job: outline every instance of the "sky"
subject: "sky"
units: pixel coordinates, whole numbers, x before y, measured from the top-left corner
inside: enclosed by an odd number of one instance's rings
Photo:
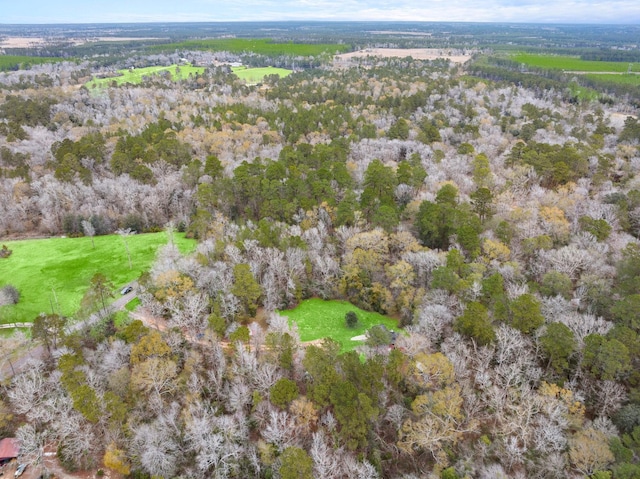
[[[552,23],[640,24],[640,0],[402,0],[147,0],[0,0],[0,24],[57,23],[181,22],[242,21],[427,21],[484,22]]]

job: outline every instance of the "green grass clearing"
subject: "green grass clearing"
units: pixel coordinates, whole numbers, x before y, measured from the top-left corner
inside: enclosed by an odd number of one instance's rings
[[[590,88],[586,87],[580,85],[575,82],[570,82],[568,87],[572,94],[577,98],[581,100],[596,101],[600,95],[597,91]]]
[[[120,76],[105,78],[94,78],[85,84],[88,89],[97,88],[105,88],[110,86],[114,83],[119,86],[125,84],[140,84],[144,77],[149,77],[155,75],[163,74],[167,71],[171,76],[172,80],[176,81],[186,79],[191,75],[202,74],[206,68],[202,67],[196,67],[189,65],[174,65],[168,66],[159,66],[131,69],[118,70]]]
[[[155,258],[158,248],[168,243],[166,232],[128,236],[127,241],[131,253],[132,269],[130,269],[123,239],[120,235],[96,236],[93,250],[90,237],[74,238],[57,238],[3,242],[13,253],[8,258],[0,260],[0,287],[10,283],[21,292],[19,304],[0,307],[0,323],[21,322],[30,322],[41,312],[52,312],[52,305],[54,310],[68,316],[73,315],[76,311],[93,275],[99,272],[104,274],[115,286],[114,296],[118,297],[121,286],[137,278],[150,267]],[[174,240],[182,253],[191,252],[195,247],[195,240],[185,239],[183,234],[174,234]]]
[[[640,86],[640,74],[623,74],[619,75],[615,74],[588,74],[584,76],[592,80],[597,82],[610,83],[614,83],[635,86]]]
[[[139,298],[136,297],[125,305],[125,309],[130,312],[134,311],[141,303]]]
[[[266,76],[275,74],[282,78],[286,77],[292,73],[292,71],[287,69],[273,67],[253,68],[248,68],[243,66],[241,67],[232,67],[232,70],[235,75],[249,83],[257,83],[262,81]]]
[[[571,71],[600,72],[619,72],[623,73],[628,71],[629,66],[629,62],[616,62],[586,61],[576,57],[566,56],[544,55],[523,53],[519,53],[511,56],[512,60],[518,62],[534,67],[558,70]],[[632,72],[640,72],[640,63],[632,63]]]
[[[198,50],[227,51],[231,53],[240,54],[250,52],[272,57],[281,56],[302,56],[306,57],[326,54],[331,55],[338,53],[344,53],[350,50],[350,46],[345,44],[313,44],[288,42],[284,43],[278,43],[267,38],[255,39],[229,38],[227,39],[218,39],[190,40],[182,42],[154,46],[149,49],[155,51]]]
[[[63,61],[66,59],[54,57],[34,57],[28,56],[6,55],[0,55],[0,71],[6,71],[22,69],[28,69],[33,65],[37,65],[47,63],[54,63]]]
[[[132,319],[129,314],[129,311],[119,311],[114,314],[113,318],[114,324],[118,329],[125,327],[132,321]]]
[[[365,343],[361,341],[351,341],[352,337],[363,335],[369,328],[378,324],[383,324],[391,330],[398,330],[397,321],[375,312],[364,311],[345,301],[314,299],[308,299],[300,303],[295,309],[279,311],[280,315],[288,317],[290,324],[297,323],[301,341],[305,342],[330,337],[341,344],[341,351],[346,352],[351,350]],[[359,319],[358,328],[350,329],[345,326],[345,314],[350,311],[355,311]]]

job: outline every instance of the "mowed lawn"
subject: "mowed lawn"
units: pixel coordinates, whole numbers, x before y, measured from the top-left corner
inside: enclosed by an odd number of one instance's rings
[[[286,77],[292,73],[292,71],[287,69],[273,67],[253,68],[249,68],[242,66],[240,67],[232,67],[232,70],[235,75],[249,83],[257,83],[262,81],[265,76],[275,74],[282,78]]]
[[[93,78],[84,85],[88,88],[104,88],[112,85],[113,81],[118,85],[129,83],[132,84],[140,84],[144,77],[161,74],[168,72],[174,81],[188,78],[190,74],[193,75],[204,73],[205,67],[196,67],[189,65],[174,65],[168,66],[157,66],[141,68],[117,70],[120,76],[105,78]]]
[[[305,342],[330,337],[342,345],[342,352],[349,351],[365,343],[362,341],[351,341],[352,337],[363,335],[371,327],[379,324],[383,324],[392,331],[398,329],[396,320],[374,312],[364,311],[345,301],[314,299],[309,299],[301,302],[296,309],[279,311],[280,315],[288,317],[290,324],[297,323],[301,341]],[[355,311],[359,319],[358,328],[352,329],[346,328],[345,316],[348,311]]]
[[[1,242],[14,252],[7,259],[0,259],[0,287],[10,284],[17,288],[21,294],[19,304],[0,307],[0,323],[21,322],[30,322],[41,312],[49,313],[54,310],[68,316],[76,312],[94,274],[103,273],[114,285],[114,295],[118,296],[122,286],[138,278],[141,274],[149,269],[159,248],[167,243],[167,236],[165,232],[147,234],[140,234],[126,237],[131,256],[132,268],[130,269],[124,242],[120,235],[95,236],[95,250],[89,237],[75,238],[57,238]],[[184,234],[174,234],[174,240],[181,252],[185,253],[195,249],[195,240],[184,239]]]

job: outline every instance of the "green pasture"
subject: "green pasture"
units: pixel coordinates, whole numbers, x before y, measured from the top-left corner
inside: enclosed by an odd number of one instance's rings
[[[305,342],[330,337],[341,344],[341,352],[351,351],[357,346],[364,344],[364,341],[351,341],[352,337],[363,335],[371,327],[382,323],[391,330],[398,330],[397,321],[375,312],[364,311],[345,301],[314,299],[308,299],[300,303],[295,309],[280,311],[279,314],[288,318],[290,323],[297,323],[301,341]],[[359,319],[359,324],[357,328],[351,329],[347,328],[345,322],[345,314],[350,311],[355,311]]]
[[[144,77],[148,77],[155,75],[163,74],[167,71],[171,76],[172,80],[180,80],[187,79],[190,75],[203,74],[205,67],[196,67],[189,65],[174,65],[169,66],[159,66],[131,69],[118,70],[120,76],[105,78],[93,78],[84,85],[88,88],[104,88],[110,86],[115,82],[118,86],[124,84],[140,84]]]
[[[117,297],[122,286],[137,278],[150,267],[155,258],[158,248],[168,243],[165,231],[158,233],[133,235],[126,238],[131,255],[132,268],[130,268],[123,238],[119,235],[99,236],[94,237],[95,250],[89,237],[73,238],[55,238],[1,242],[14,252],[8,258],[0,259],[0,287],[10,283],[21,292],[19,304],[0,307],[0,323],[21,322],[30,322],[41,312],[60,312],[64,315],[73,315],[78,309],[82,298],[93,275],[98,272],[104,274],[115,286],[114,295]],[[195,241],[184,238],[184,234],[174,234],[174,240],[181,251],[185,253],[194,249]]]
[[[633,86],[640,86],[640,74],[588,74],[584,76],[597,82],[615,83]]]
[[[0,55],[0,71],[5,71],[23,69],[27,69],[31,66],[40,64],[60,62],[64,60],[63,58],[51,57],[34,57],[28,56],[6,55]]]
[[[511,56],[511,60],[533,67],[568,71],[601,72],[618,72],[623,73],[628,71],[629,66],[629,62],[616,62],[586,61],[576,57],[566,56],[546,55],[523,53],[519,53]],[[640,63],[632,63],[632,72],[640,72]]]
[[[158,51],[197,50],[226,51],[232,53],[239,54],[251,52],[262,55],[274,57],[279,56],[302,56],[307,57],[328,54],[343,53],[349,51],[350,47],[344,44],[317,44],[295,43],[291,42],[281,43],[275,42],[268,38],[258,39],[226,38],[228,39],[221,39],[190,40],[181,42],[154,46],[151,50]]]
[[[292,73],[292,71],[287,69],[273,67],[255,68],[249,68],[243,66],[239,67],[232,67],[233,73],[241,79],[246,81],[248,83],[257,83],[262,81],[266,76],[275,74],[282,78],[286,77]]]

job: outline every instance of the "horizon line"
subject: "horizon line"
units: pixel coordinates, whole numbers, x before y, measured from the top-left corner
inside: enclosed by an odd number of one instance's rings
[[[262,23],[266,24],[271,23],[371,23],[388,24],[392,23],[407,24],[450,24],[483,25],[491,24],[498,25],[524,25],[585,26],[623,26],[640,27],[640,23],[600,23],[596,22],[536,21],[521,22],[515,21],[472,21],[450,20],[381,20],[315,19],[302,19],[296,20],[289,19],[285,20],[207,20],[203,21],[183,20],[168,21],[164,20],[134,21],[79,22],[71,21],[48,23],[10,23],[0,22],[0,27],[23,26],[55,26],[78,25],[142,25],[165,24],[198,24],[253,23],[257,24]]]

